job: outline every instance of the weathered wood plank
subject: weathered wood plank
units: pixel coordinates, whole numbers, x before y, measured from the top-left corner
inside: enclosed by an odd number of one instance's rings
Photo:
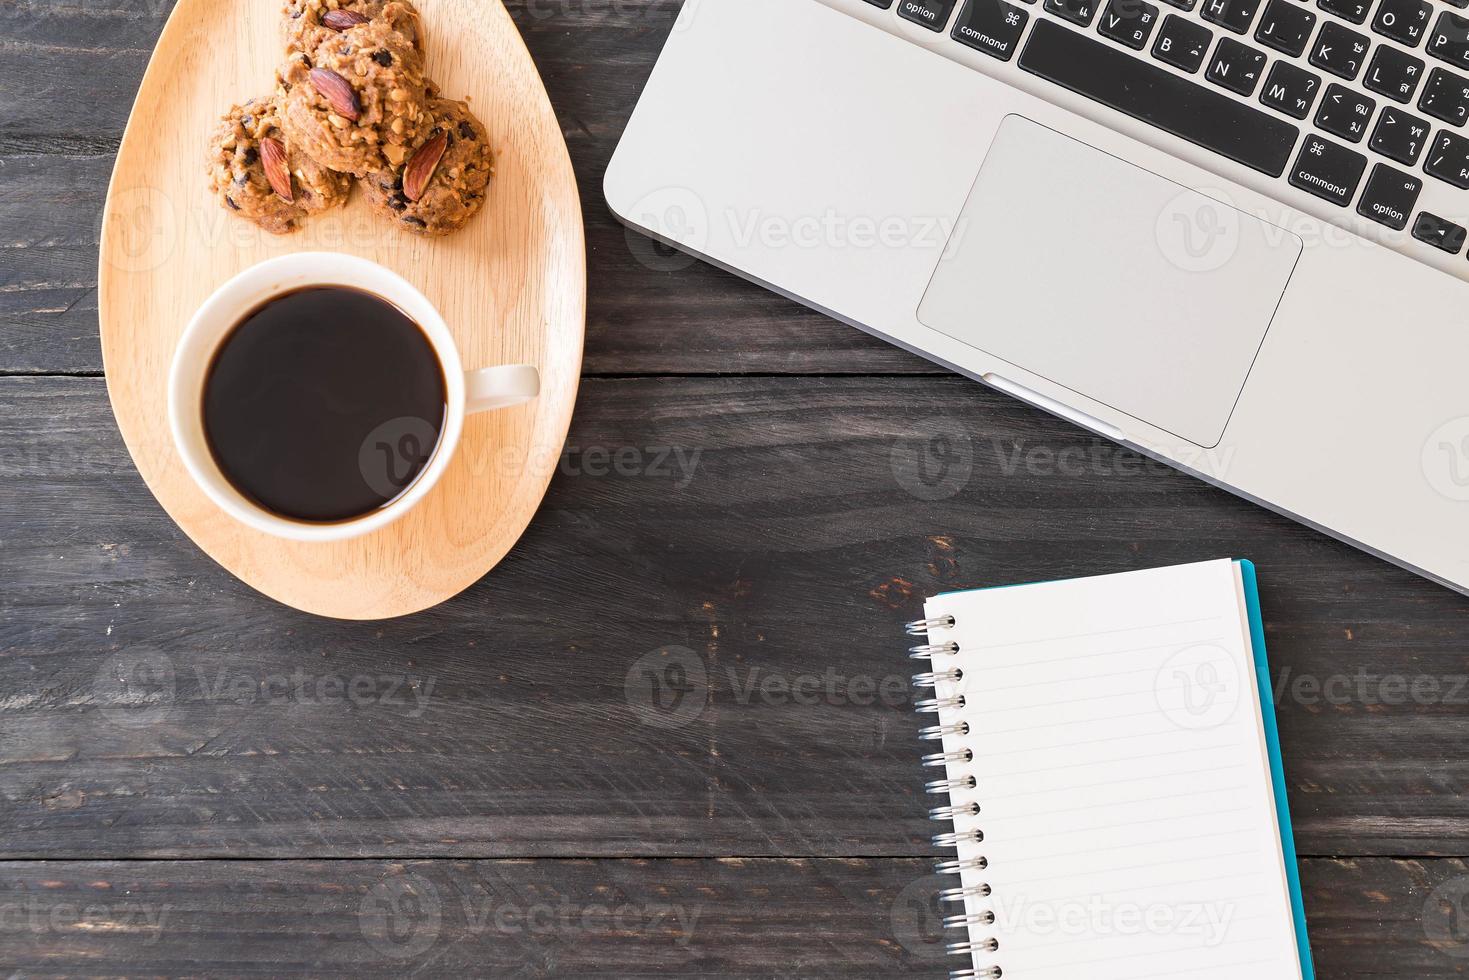
[[[735,860],[118,862],[0,863],[0,957],[12,972],[76,975],[351,975],[847,977],[941,976],[946,965],[932,896],[938,885],[926,862],[912,859]],[[1469,891],[1469,871],[1461,860],[1319,859],[1302,863],[1317,975],[1335,980],[1399,977],[1433,980],[1469,974],[1469,934],[1458,908]]]
[[[609,212],[601,196],[602,173],[679,7],[673,0],[619,0],[615,3],[565,4],[523,0],[509,5],[542,72],[576,164],[587,225],[590,297],[585,368],[591,374],[798,372],[938,372],[928,363],[626,231]],[[97,232],[111,161],[147,59],[171,4],[157,0],[113,6],[21,0],[4,5],[0,21],[0,53],[7,61],[0,83],[0,294],[0,373],[100,372],[94,297]]]
[[[9,372],[100,371],[96,294],[98,230],[111,164],[111,156],[46,154],[0,155],[0,370]]]
[[[131,973],[225,976],[297,974],[379,976],[791,976],[878,977],[941,972],[943,957],[919,927],[932,929],[935,918],[921,895],[904,896],[902,889],[925,874],[919,861],[757,861],[318,862],[0,865],[0,957],[11,971],[95,975]],[[904,937],[912,953],[895,939],[890,913],[899,897]]]
[[[5,857],[154,856],[912,855],[925,852],[926,825],[898,626],[934,590],[1119,570],[1233,554],[1259,563],[1298,838],[1303,854],[1462,854],[1468,839],[1468,605],[1463,598],[968,383],[941,379],[795,378],[599,380],[584,385],[569,450],[538,518],[504,565],[455,601],[404,622],[345,624],[310,619],[263,600],[203,558],[148,498],[117,439],[99,379],[10,378],[0,384],[0,844]]]

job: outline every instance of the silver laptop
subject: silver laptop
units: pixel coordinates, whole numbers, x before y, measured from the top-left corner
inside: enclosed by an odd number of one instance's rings
[[[1469,591],[1469,140],[1469,20],[1436,0],[786,0],[688,0],[604,178],[609,206],[626,224],[869,332],[1461,591]]]

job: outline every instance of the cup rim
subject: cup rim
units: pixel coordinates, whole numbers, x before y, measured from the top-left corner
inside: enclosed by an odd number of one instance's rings
[[[244,269],[216,288],[194,313],[176,343],[168,377],[168,418],[174,446],[192,480],[217,507],[247,527],[284,539],[307,542],[341,541],[376,531],[403,517],[433,489],[451,462],[463,430],[466,400],[465,371],[453,336],[435,306],[409,280],[377,263],[357,256],[331,252],[297,252],[268,259]],[[364,291],[398,307],[423,331],[438,360],[445,380],[445,418],[432,458],[411,485],[386,505],[362,515],[341,521],[319,523],[295,520],[272,512],[241,494],[227,478],[201,438],[194,438],[188,426],[204,427],[199,403],[210,362],[224,340],[250,310],[288,292],[316,286],[343,286]],[[198,415],[191,424],[188,412]]]

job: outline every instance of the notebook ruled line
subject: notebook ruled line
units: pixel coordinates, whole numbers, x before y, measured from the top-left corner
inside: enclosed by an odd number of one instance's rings
[[[978,724],[976,720],[968,717],[966,713],[972,711],[973,707],[967,707],[960,713],[960,717],[969,722],[978,735],[991,738],[999,735],[1020,734],[1052,728],[1082,725],[1095,725],[1105,722],[1152,716],[1164,716],[1161,708],[1156,706],[1149,710],[1083,719],[1071,719],[1064,721],[1004,729],[989,730]],[[1219,699],[1215,704],[1238,703],[1232,700]]]
[[[1146,738],[1156,738],[1177,733],[1177,728],[1170,723],[1168,727],[1156,730],[1145,731],[1124,735],[1110,736],[1102,738],[1090,738],[1064,742],[1041,744],[1032,744],[1028,747],[1034,751],[1041,751],[1068,748],[1084,745],[1094,745],[1126,740],[1134,740]],[[985,733],[990,736],[1010,733],[1007,731]]]
[[[1128,690],[1106,694],[1021,705],[1007,708],[983,706],[986,715],[993,715],[1020,711],[1033,712],[1039,709],[1069,704],[1076,704],[1097,701],[1115,700],[1121,698],[1140,698],[1189,689],[1186,685],[1181,684],[1137,690]],[[966,688],[963,692],[968,697],[975,697],[977,702],[980,695],[989,693],[981,689],[977,692],[972,688]],[[1215,700],[1214,704],[1225,704],[1236,703],[1237,699],[1220,698]],[[975,703],[976,709],[982,705]]]
[[[1081,935],[1062,940],[1051,940],[1047,942],[1046,948],[1074,947],[1083,944],[1094,943],[1116,937],[1101,937],[1094,935]],[[1255,914],[1243,916],[1232,916],[1229,921],[1230,928],[1246,923],[1265,921],[1273,921],[1274,917],[1264,914]],[[1226,899],[1220,900],[1226,904],[1238,904],[1248,900],[1247,898]],[[1149,974],[1143,976],[1161,976],[1170,974]],[[1135,977],[1129,977],[1129,980],[1139,980]],[[1001,935],[1004,936],[1004,930],[1000,930]],[[1090,898],[1095,896],[1085,896]]]
[[[1020,879],[1003,878],[992,872],[997,881],[1012,890],[1019,886],[1032,885],[1040,882],[1076,878],[1083,878],[1103,874],[1114,874],[1120,871],[1135,871],[1158,867],[1170,867],[1179,864],[1177,859],[1141,864],[1125,864],[1100,868],[1088,871],[1073,871],[1061,874]],[[1166,884],[1198,884],[1235,878],[1256,876],[1260,873],[1259,869],[1214,877],[1209,877],[1174,883],[1155,882],[1143,887],[1159,887]],[[1222,860],[1259,854],[1258,847],[1244,850],[1210,855],[1209,860]]]
[[[1123,801],[1115,801],[1108,804],[1109,809],[1146,803],[1239,791],[1248,788],[1248,784],[1238,784],[1232,786],[1202,789],[1158,796],[1136,798]],[[1097,809],[1093,802],[1069,808],[1047,808],[1043,810],[1014,814],[1002,817],[991,816],[989,820],[1007,819],[1031,819],[1035,817],[1049,814],[1075,812]]]
[[[1156,773],[1125,779],[1110,779],[1092,783],[1070,784],[1051,788],[987,797],[994,802],[1002,802],[1025,797],[1057,792],[1068,792],[1118,784],[1165,779],[1172,779],[1185,776],[1227,771],[1247,767],[1242,763],[1225,766],[1183,771],[1176,773]]]
[[[1060,657],[1035,660],[1028,660],[1007,664],[981,663],[976,668],[978,672],[985,673],[1003,670],[1013,670],[1052,664],[1095,659],[1103,657],[1143,653],[1176,648],[1187,645],[1219,643],[1226,639],[1221,634],[1208,637],[1190,638],[1161,644],[1139,647],[1131,645],[1105,651],[1089,651]]]
[[[1181,972],[1185,974],[1197,974],[1207,972],[1218,972],[1226,970],[1237,971],[1240,967],[1255,966],[1266,963],[1278,962],[1278,958],[1264,958],[1245,961],[1235,961],[1211,966],[1195,968],[1185,968],[1181,971],[1176,969],[1148,974],[1130,976],[1130,980],[1155,980],[1155,978],[1177,976]]]
[[[1071,634],[973,647],[978,652],[994,652],[1014,649],[1018,647],[1063,642],[1078,639],[1091,639],[1102,636],[1131,632],[1136,632],[1219,621],[1223,616],[1211,616],[1160,623],[1125,627],[1096,631],[1087,631]]]
[[[1042,768],[1029,767],[1022,769],[999,771],[978,768],[977,775],[992,779],[1018,775],[1058,772],[1076,768],[1091,768],[1118,763],[1149,760],[1181,755],[1195,755],[1206,752],[1233,750],[1235,746],[1224,743],[1217,745],[1191,747],[1165,752],[1153,752],[1124,756],[1110,757],[1058,766],[1049,766]]]
[[[1090,957],[1045,964],[1044,969],[1055,970],[1085,964],[1092,964],[1165,955],[1176,955],[1181,952],[1194,952],[1202,947],[1196,944],[1148,951],[1133,952],[1102,957]],[[1270,941],[1268,936],[1257,939],[1243,940],[1230,946],[1248,946]],[[1167,971],[1164,975],[1175,975],[1179,972],[1188,973],[1200,972],[1206,969],[1219,969],[1214,967],[1200,967],[1195,969],[1185,968],[1181,971],[1173,970]],[[1271,957],[1257,962],[1272,962]]]
[[[1094,854],[1143,847],[1155,847],[1163,844],[1184,843],[1224,836],[1229,836],[1257,832],[1254,828],[1243,827],[1213,832],[1172,838],[1155,838],[1104,847],[1095,846],[1069,851],[1059,851],[1028,857],[1008,859],[1007,866],[1036,861],[1045,861],[1086,854]],[[1003,845],[1012,839],[997,837],[995,841],[996,845]]]
[[[1175,814],[1147,819],[1132,819],[1110,824],[1088,824],[1086,828],[1087,832],[1094,832],[1112,829],[1125,828],[1161,822],[1170,822],[1207,816],[1224,816],[1246,812],[1252,809],[1251,807],[1241,807],[1225,810],[1212,810],[1195,813]],[[1025,835],[1007,835],[1002,839],[1006,842],[1019,842],[1057,836],[1054,831]]]

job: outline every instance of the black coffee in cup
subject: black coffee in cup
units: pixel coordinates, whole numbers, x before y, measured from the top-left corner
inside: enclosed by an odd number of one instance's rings
[[[440,361],[425,332],[396,306],[367,292],[345,287],[312,287],[276,296],[252,311],[231,330],[215,353],[204,386],[203,423],[210,450],[221,472],[244,497],[276,515],[303,522],[341,522],[364,516],[392,502],[418,478],[435,453],[446,415],[446,382]]]

